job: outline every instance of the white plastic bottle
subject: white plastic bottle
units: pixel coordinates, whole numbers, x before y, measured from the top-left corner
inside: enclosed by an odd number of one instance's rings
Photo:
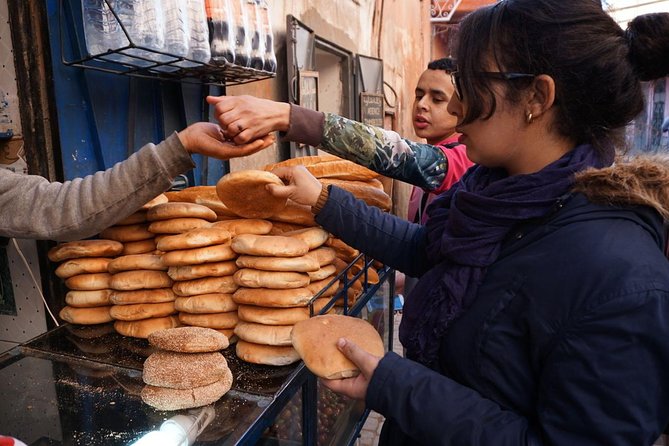
[[[260,10],[261,14],[261,23],[263,28],[264,44],[264,55],[263,59],[264,61],[263,70],[268,72],[275,73],[277,68],[277,60],[274,47],[274,39],[269,6],[267,0],[261,0],[261,6]]]
[[[162,62],[173,58],[159,54],[153,51],[165,51],[165,23],[163,9],[159,0],[134,0],[132,12],[131,16],[122,16],[122,21],[129,31],[133,43],[140,48],[129,49],[124,51],[127,54],[133,56],[133,64],[141,66],[151,65],[155,62]],[[129,30],[126,24],[129,24]]]
[[[111,10],[104,0],[82,0],[82,10],[84,25],[84,32],[87,50],[90,56],[99,55],[120,47],[120,27]]]
[[[211,53],[209,41],[209,32],[204,0],[188,0],[187,4],[190,34],[189,41],[189,46],[187,58],[204,63],[208,63],[211,58]],[[191,66],[191,62],[184,62],[181,66]]]
[[[184,57],[188,54],[190,37],[189,22],[188,2],[184,0],[163,0],[162,3],[165,20],[165,52],[178,57]]]

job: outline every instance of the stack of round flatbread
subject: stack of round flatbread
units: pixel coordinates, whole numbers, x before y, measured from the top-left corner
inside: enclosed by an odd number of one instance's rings
[[[335,257],[334,250],[322,246],[329,234],[321,228],[313,227],[277,235],[240,234],[233,238],[232,249],[241,255],[235,260],[239,269],[233,277],[240,288],[233,295],[233,299],[238,305],[239,321],[234,331],[239,339],[236,348],[237,356],[248,362],[272,365],[287,365],[300,359],[291,345],[290,333],[294,324],[311,316],[309,305],[317,293],[334,278],[335,268],[331,264]],[[318,314],[338,287],[334,282],[330,288],[333,292],[324,292],[321,298],[313,302],[313,314]]]
[[[146,385],[140,393],[144,402],[159,410],[177,410],[203,406],[214,403],[230,390],[233,378],[225,357],[219,352],[229,345],[227,337],[212,329],[197,327],[181,327],[156,331],[148,336],[149,343],[158,350],[150,355],[143,364],[143,380]]]
[[[114,325],[117,332],[125,336],[145,338],[154,331],[179,326],[174,302],[175,296],[172,290],[172,281],[167,274],[167,267],[163,263],[160,255],[154,254],[136,254],[117,257],[108,263],[108,270],[111,276],[110,285],[112,289],[110,300],[113,305],[110,310],[110,314],[116,321]]]
[[[65,285],[69,290],[66,295],[66,305],[59,313],[60,317],[70,323],[87,325],[104,323],[112,321],[110,313],[111,304],[110,297],[111,292],[110,287],[111,276],[107,271],[107,266],[114,256],[122,252],[123,246],[120,242],[112,240],[84,240],[59,244],[48,252],[48,258],[53,262],[61,263],[55,270],[55,274],[65,281]]]
[[[148,230],[149,224],[147,217],[148,210],[157,205],[162,204],[167,202],[167,197],[162,194],[156,197],[147,203],[138,210],[129,216],[122,219],[112,226],[103,230],[100,234],[100,238],[115,240],[123,243],[123,250],[120,255],[129,255],[151,253],[155,251],[156,247],[155,235]]]
[[[147,211],[148,231],[159,236],[157,242],[160,241],[161,235],[167,235],[180,234],[198,228],[206,227],[212,222],[217,220],[217,214],[208,207],[200,204],[185,202],[168,202],[154,206]]]
[[[174,305],[181,323],[190,326],[205,327],[218,330],[231,339],[237,320],[237,306],[232,299],[232,294],[238,287],[233,279],[233,275],[238,269],[234,260],[238,255],[230,248],[232,233],[226,229],[209,225],[182,233],[166,236],[158,241],[157,247],[162,253],[162,262],[168,266],[167,274],[173,282],[172,289],[176,297]]]

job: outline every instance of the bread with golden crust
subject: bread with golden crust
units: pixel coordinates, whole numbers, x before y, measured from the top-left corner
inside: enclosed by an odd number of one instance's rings
[[[48,257],[51,262],[61,262],[65,260],[86,257],[113,257],[121,253],[123,249],[123,244],[114,240],[107,240],[100,239],[96,240],[87,240],[62,243],[52,248],[48,252]]]
[[[291,334],[292,345],[298,353],[309,370],[317,376],[327,379],[339,379],[357,376],[360,372],[357,366],[352,362],[338,349],[337,344],[339,338],[345,338],[358,345],[361,349],[381,358],[385,353],[383,341],[376,329],[366,321],[355,317],[333,314],[328,314],[313,317],[295,324]]]
[[[159,349],[175,352],[190,353],[216,352],[224,349],[229,346],[229,340],[227,336],[213,329],[202,327],[187,326],[161,330],[151,333],[148,338],[149,344]]]
[[[142,400],[147,404],[159,410],[178,410],[204,406],[211,404],[217,401],[230,390],[233,380],[231,371],[228,368],[224,378],[209,385],[187,389],[176,389],[147,385],[142,389],[141,396]]]

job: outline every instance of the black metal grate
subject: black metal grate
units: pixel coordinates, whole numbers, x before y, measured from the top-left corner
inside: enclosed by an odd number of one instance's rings
[[[117,14],[108,0],[104,0],[123,30],[129,42],[127,46],[105,52],[101,54],[89,55],[86,49],[85,40],[78,33],[73,17],[70,32],[77,36],[78,48],[74,48],[70,51],[77,54],[70,58],[66,57],[66,51],[62,28],[66,26],[67,21],[65,17],[66,12],[72,13],[72,2],[76,0],[59,0],[59,17],[61,62],[66,65],[121,75],[145,78],[190,83],[200,83],[223,86],[236,85],[275,77],[276,73],[235,65],[225,61],[221,62],[213,61],[206,63],[156,50],[134,44],[123,24],[119,20]],[[128,53],[127,50],[141,50],[147,55],[156,55],[166,59],[162,63],[150,58]],[[69,8],[64,4],[68,2]]]

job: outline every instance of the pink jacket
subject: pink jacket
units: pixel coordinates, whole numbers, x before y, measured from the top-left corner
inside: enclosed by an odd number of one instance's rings
[[[422,207],[421,203],[426,192],[422,189],[417,187],[413,187],[409,202],[408,208],[407,219],[413,222],[418,222],[418,215],[419,209],[421,214],[420,223],[424,224],[427,220],[427,216],[425,210],[430,203],[442,192],[449,189],[452,185],[458,181],[461,177],[473,164],[466,156],[466,148],[462,143],[450,148],[449,147],[458,142],[459,134],[456,133],[435,145],[441,148],[448,161],[448,170],[443,182],[439,188],[433,192],[428,194],[427,199]]]

